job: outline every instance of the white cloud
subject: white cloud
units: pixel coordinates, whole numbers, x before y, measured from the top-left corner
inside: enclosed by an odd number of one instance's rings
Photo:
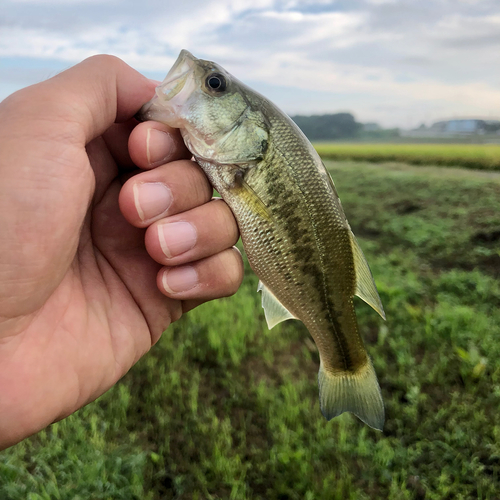
[[[100,3],[98,4],[107,3],[119,3],[119,0],[56,0],[6,0],[6,3],[14,4],[14,3],[18,4],[39,5],[47,6],[58,5],[70,5],[76,7],[83,4],[93,4]]]
[[[393,4],[399,1],[400,0],[366,0],[366,3],[370,5],[378,5],[389,4]]]
[[[360,120],[375,120],[387,125],[411,125],[452,114],[500,114],[500,11],[494,0],[473,1],[431,0],[427,2],[397,2],[390,0],[353,0],[349,2],[321,0],[187,0],[167,3],[163,0],[112,0],[97,3],[93,0],[68,1],[56,0],[7,1],[8,8],[0,20],[0,58],[24,58],[61,61],[70,64],[97,53],[113,53],[141,71],[165,75],[181,48],[187,48],[199,57],[216,60],[241,79],[271,88],[277,85],[286,90],[287,98],[276,95],[282,106],[291,112],[354,110]],[[9,78],[4,69],[0,74],[0,84]]]
[[[360,35],[358,31],[364,24],[366,16],[362,13],[329,12],[317,14],[305,13],[294,10],[282,12],[272,11],[263,12],[260,17],[266,21],[270,20],[269,29],[277,31],[279,33],[292,33],[291,35],[283,39],[283,44],[291,44],[296,47],[302,47],[313,44],[320,41],[326,43],[329,47],[335,46],[340,47],[355,43],[360,39]]]

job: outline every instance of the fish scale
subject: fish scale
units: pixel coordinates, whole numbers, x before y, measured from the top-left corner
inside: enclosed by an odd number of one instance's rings
[[[332,180],[315,150],[297,126],[272,103],[240,82],[215,63],[194,58],[189,52],[183,50],[174,66],[157,90],[157,96],[143,107],[139,115],[143,119],[154,119],[181,129],[184,140],[213,185],[232,210],[238,223],[244,247],[250,264],[261,283],[263,307],[270,327],[286,319],[295,318],[303,322],[314,339],[320,355],[319,385],[321,411],[329,420],[345,411],[351,411],[367,424],[381,430],[384,419],[384,408],[375,372],[358,330],[353,300],[355,293],[385,317],[369,268],[348,223]]]
[[[357,329],[352,298],[345,301],[345,289],[349,286],[354,294],[354,272],[348,234],[349,228],[335,192],[331,192],[321,161],[312,148],[308,148],[301,133],[293,124],[271,119],[271,145],[263,161],[254,168],[265,181],[267,188],[267,199],[263,197],[264,202],[271,208],[274,223],[270,225],[273,233],[285,242],[280,246],[272,245],[253,237],[251,228],[264,222],[257,215],[241,226],[242,238],[253,268],[265,285],[272,289],[280,302],[297,317],[302,320],[319,346],[325,367],[332,369],[341,366],[343,370],[354,370],[366,362],[366,353]],[[237,207],[242,200],[236,197],[228,203],[235,213],[249,213],[245,206]],[[283,261],[288,263],[285,272],[292,276],[292,287],[283,282],[283,272],[278,265]],[[253,189],[260,192],[255,173],[248,182]],[[297,288],[299,292],[298,300],[294,300]],[[285,204],[291,207],[287,210],[283,210]],[[341,289],[341,293],[335,293],[335,288]],[[340,226],[332,231],[333,224]],[[330,341],[333,334],[336,344]]]

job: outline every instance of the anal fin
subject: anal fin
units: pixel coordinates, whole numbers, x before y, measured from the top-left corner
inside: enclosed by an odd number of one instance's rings
[[[288,311],[260,280],[257,291],[262,291],[262,305],[269,330],[271,329],[276,325],[283,321],[290,319],[298,319],[293,314]]]
[[[385,320],[386,318],[380,298],[371,272],[365,257],[352,231],[350,234],[353,253],[356,278],[356,287],[355,294],[368,304]]]

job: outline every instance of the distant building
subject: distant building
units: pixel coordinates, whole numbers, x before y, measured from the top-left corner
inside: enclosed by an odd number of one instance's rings
[[[428,127],[422,125],[416,129],[409,131],[405,131],[403,135],[410,137],[451,137],[490,134],[500,134],[500,120],[490,120],[471,118],[465,118],[461,119],[454,119],[439,121]]]
[[[455,134],[477,134],[486,133],[487,129],[487,123],[485,120],[477,119],[451,119],[453,120],[440,121],[433,124],[429,129],[437,132],[441,132]],[[500,122],[498,122],[499,126]]]

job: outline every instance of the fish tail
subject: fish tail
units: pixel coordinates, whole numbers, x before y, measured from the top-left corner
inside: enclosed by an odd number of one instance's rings
[[[360,368],[353,372],[347,372],[333,373],[325,370],[321,362],[318,378],[321,412],[328,421],[346,411],[354,413],[357,417],[372,428],[382,431],[385,418],[384,406],[380,389],[371,360],[367,356],[367,362]]]

